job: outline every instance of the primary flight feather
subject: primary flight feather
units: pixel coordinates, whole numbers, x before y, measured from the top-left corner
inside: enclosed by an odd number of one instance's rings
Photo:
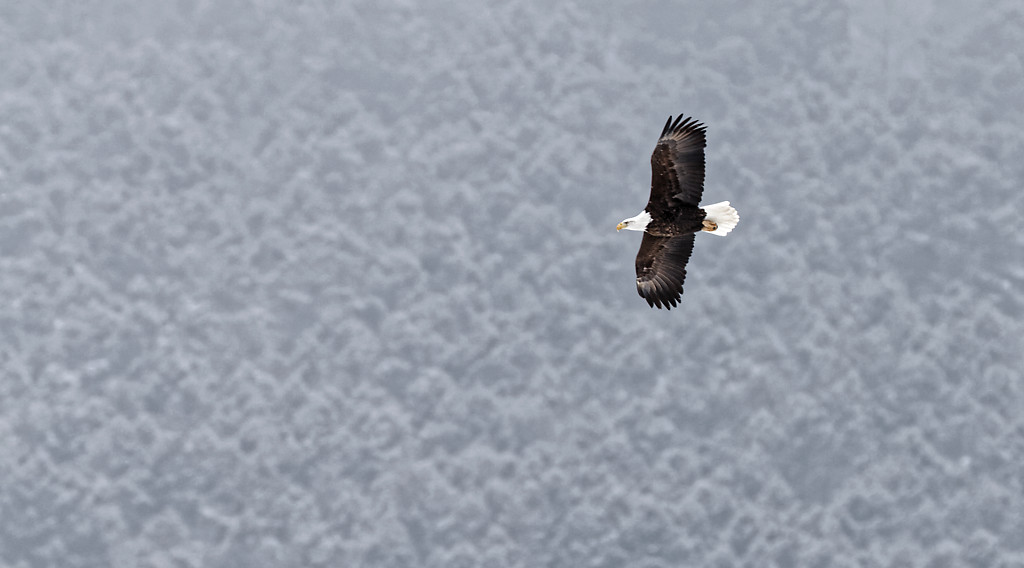
[[[651,157],[652,173],[651,194],[646,207],[641,213],[618,224],[617,230],[627,229],[645,232],[636,259],[636,282],[638,293],[653,307],[670,309],[679,303],[686,274],[685,268],[692,252],[696,233],[702,231],[721,236],[728,234],[739,221],[738,212],[725,201],[701,207],[699,203],[703,191],[704,171],[705,126],[690,117],[684,119],[681,115],[674,120],[670,115]]]

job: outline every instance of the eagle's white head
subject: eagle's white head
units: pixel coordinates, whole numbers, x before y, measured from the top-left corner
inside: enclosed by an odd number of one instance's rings
[[[624,229],[638,231],[644,231],[648,225],[652,218],[650,214],[645,210],[633,217],[624,220],[617,225],[617,231]]]

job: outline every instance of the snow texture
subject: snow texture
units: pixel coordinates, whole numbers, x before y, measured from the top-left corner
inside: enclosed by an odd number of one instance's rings
[[[968,0],[616,3],[351,1],[334,3],[221,0],[62,2],[0,0],[0,550],[0,565],[14,567],[680,567],[1024,567],[1024,8],[1018,0]],[[649,188],[649,155],[667,115],[689,114],[708,124],[706,202],[730,199],[744,219],[727,240],[698,235],[681,310],[653,311],[635,294],[633,263],[640,235],[615,231],[615,222],[643,208]]]

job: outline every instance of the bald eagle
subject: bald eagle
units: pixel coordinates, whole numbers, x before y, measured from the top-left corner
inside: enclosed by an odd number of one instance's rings
[[[705,167],[704,155],[706,126],[691,118],[680,116],[673,121],[672,115],[667,121],[651,157],[652,173],[651,195],[645,209],[640,213],[619,223],[616,230],[626,229],[644,232],[635,264],[637,291],[653,307],[670,309],[679,303],[686,274],[685,267],[691,255],[696,233],[702,231],[721,236],[728,234],[739,222],[738,212],[726,201],[700,207]]]

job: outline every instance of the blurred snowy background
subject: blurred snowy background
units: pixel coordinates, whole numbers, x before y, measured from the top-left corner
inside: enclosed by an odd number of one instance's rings
[[[881,2],[582,2],[258,2],[223,0],[81,3],[0,1],[0,566],[676,567],[681,566],[1024,567],[1024,6],[1018,0]],[[654,311],[634,292],[633,260],[641,236],[613,230],[647,202],[650,152],[668,114],[691,114],[708,125],[706,202],[731,199],[743,220],[729,238],[698,237],[681,309]]]

